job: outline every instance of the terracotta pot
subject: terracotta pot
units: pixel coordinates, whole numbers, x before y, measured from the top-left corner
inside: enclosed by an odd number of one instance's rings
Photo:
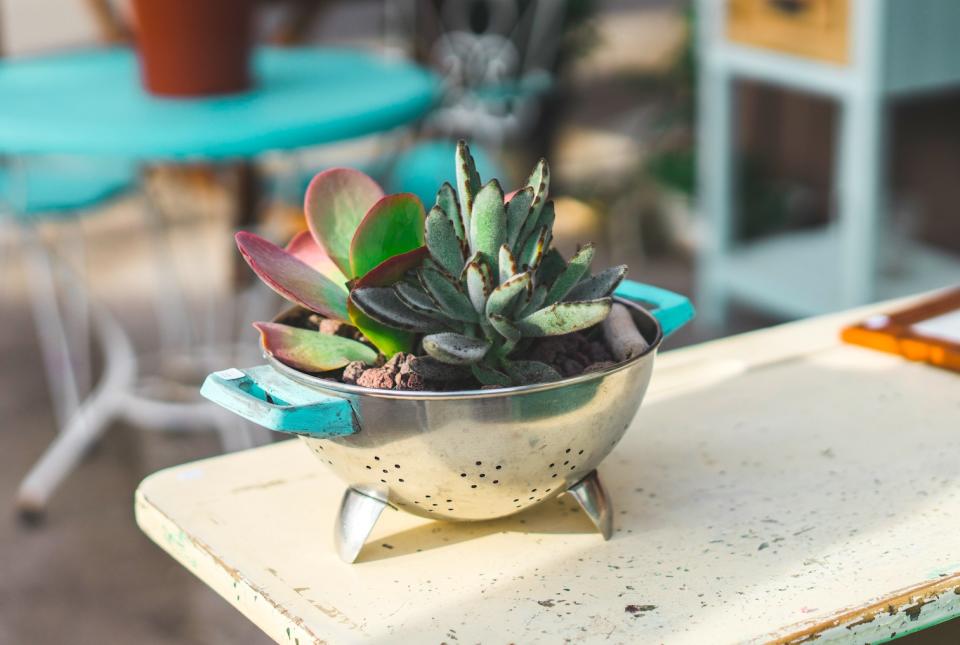
[[[143,86],[150,93],[163,96],[199,96],[235,93],[249,89],[251,85],[250,61],[252,45],[254,0],[133,0],[137,26],[137,42]]]

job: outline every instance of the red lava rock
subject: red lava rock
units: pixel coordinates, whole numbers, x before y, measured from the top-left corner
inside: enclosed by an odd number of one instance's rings
[[[344,383],[355,384],[360,376],[367,368],[363,362],[359,361],[355,361],[350,363],[345,367],[341,378]]]
[[[357,379],[356,384],[365,387],[377,389],[394,389],[394,374],[384,367],[366,369]]]
[[[398,373],[395,377],[395,381],[396,389],[401,390],[422,391],[426,389],[426,385],[423,377],[416,373],[411,371]]]

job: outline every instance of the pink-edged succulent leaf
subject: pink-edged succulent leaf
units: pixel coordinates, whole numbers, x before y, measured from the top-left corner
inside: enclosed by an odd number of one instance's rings
[[[347,278],[326,252],[315,240],[309,231],[302,231],[293,237],[286,247],[287,251],[312,268],[324,275],[337,284],[347,284]]]
[[[377,360],[377,352],[366,345],[348,338],[271,322],[257,322],[252,325],[261,333],[261,344],[266,351],[283,363],[298,370],[310,372],[322,372],[337,369],[355,360],[371,365]]]
[[[408,193],[400,193],[383,197],[371,207],[357,227],[350,245],[350,255],[351,273],[353,277],[362,276],[390,257],[418,249],[424,244],[424,226],[425,214],[422,204],[416,196]]]
[[[350,278],[358,276],[351,269],[350,256],[351,242],[358,227],[372,206],[384,197],[383,190],[374,180],[360,171],[344,168],[334,168],[320,173],[314,177],[307,189],[304,206],[308,227],[315,240],[327,253],[343,274]]]
[[[347,291],[345,286],[334,282],[285,250],[251,232],[241,231],[235,237],[239,250],[248,264],[265,284],[287,300],[327,317],[343,321],[349,320],[347,309]]]
[[[390,257],[382,262],[352,283],[351,287],[383,287],[392,285],[402,279],[407,272],[420,266],[424,259],[430,255],[426,246],[422,246],[413,250]]]
[[[414,334],[389,327],[372,319],[363,312],[350,300],[347,304],[350,320],[363,334],[370,342],[374,344],[381,353],[388,358],[400,352],[409,352],[413,349]]]

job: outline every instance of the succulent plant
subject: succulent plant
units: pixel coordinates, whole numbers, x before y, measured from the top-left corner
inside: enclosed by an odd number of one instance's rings
[[[594,253],[593,245],[586,244],[567,263],[551,244],[555,204],[547,199],[550,175],[545,159],[537,164],[524,187],[508,196],[506,203],[501,185],[494,178],[483,186],[466,143],[459,142],[456,155],[456,189],[446,182],[437,193],[436,202],[426,217],[423,230],[429,257],[392,286],[358,283],[352,285],[349,302],[373,320],[391,328],[424,335],[421,342],[426,354],[443,363],[468,367],[482,384],[556,380],[562,377],[546,363],[511,359],[511,354],[529,338],[559,335],[586,329],[604,320],[611,309],[611,293],[625,276],[626,266],[617,266],[591,276],[589,269]]]
[[[412,333],[382,324],[366,316],[348,298],[348,284],[367,287],[393,284],[428,255],[423,243],[424,209],[418,198],[410,194],[386,195],[373,179],[356,170],[337,168],[317,174],[308,188],[305,201],[305,213],[309,230],[298,234],[284,249],[251,232],[238,232],[236,241],[243,257],[264,283],[289,301],[328,318],[354,324],[381,353],[389,356],[412,349],[415,338]],[[299,369],[317,372],[335,369],[357,360],[373,365],[378,352],[355,340],[269,322],[258,322],[253,324],[261,333],[264,347],[281,361]]]

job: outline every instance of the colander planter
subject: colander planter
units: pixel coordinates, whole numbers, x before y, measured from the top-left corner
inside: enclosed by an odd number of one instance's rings
[[[626,281],[617,291],[617,301],[627,306],[650,347],[641,355],[604,370],[554,382],[503,388],[454,392],[427,392],[378,390],[321,379],[292,369],[267,354],[268,365],[212,373],[201,388],[204,396],[247,419],[274,430],[300,435],[311,450],[348,484],[334,529],[340,558],[352,563],[386,505],[428,518],[457,521],[486,520],[510,515],[565,492],[571,493],[607,540],[613,531],[611,506],[595,469],[618,443],[639,407],[651,377],[655,354],[663,337],[689,320],[694,312],[687,298],[650,286]],[[641,300],[651,311],[635,303]]]

